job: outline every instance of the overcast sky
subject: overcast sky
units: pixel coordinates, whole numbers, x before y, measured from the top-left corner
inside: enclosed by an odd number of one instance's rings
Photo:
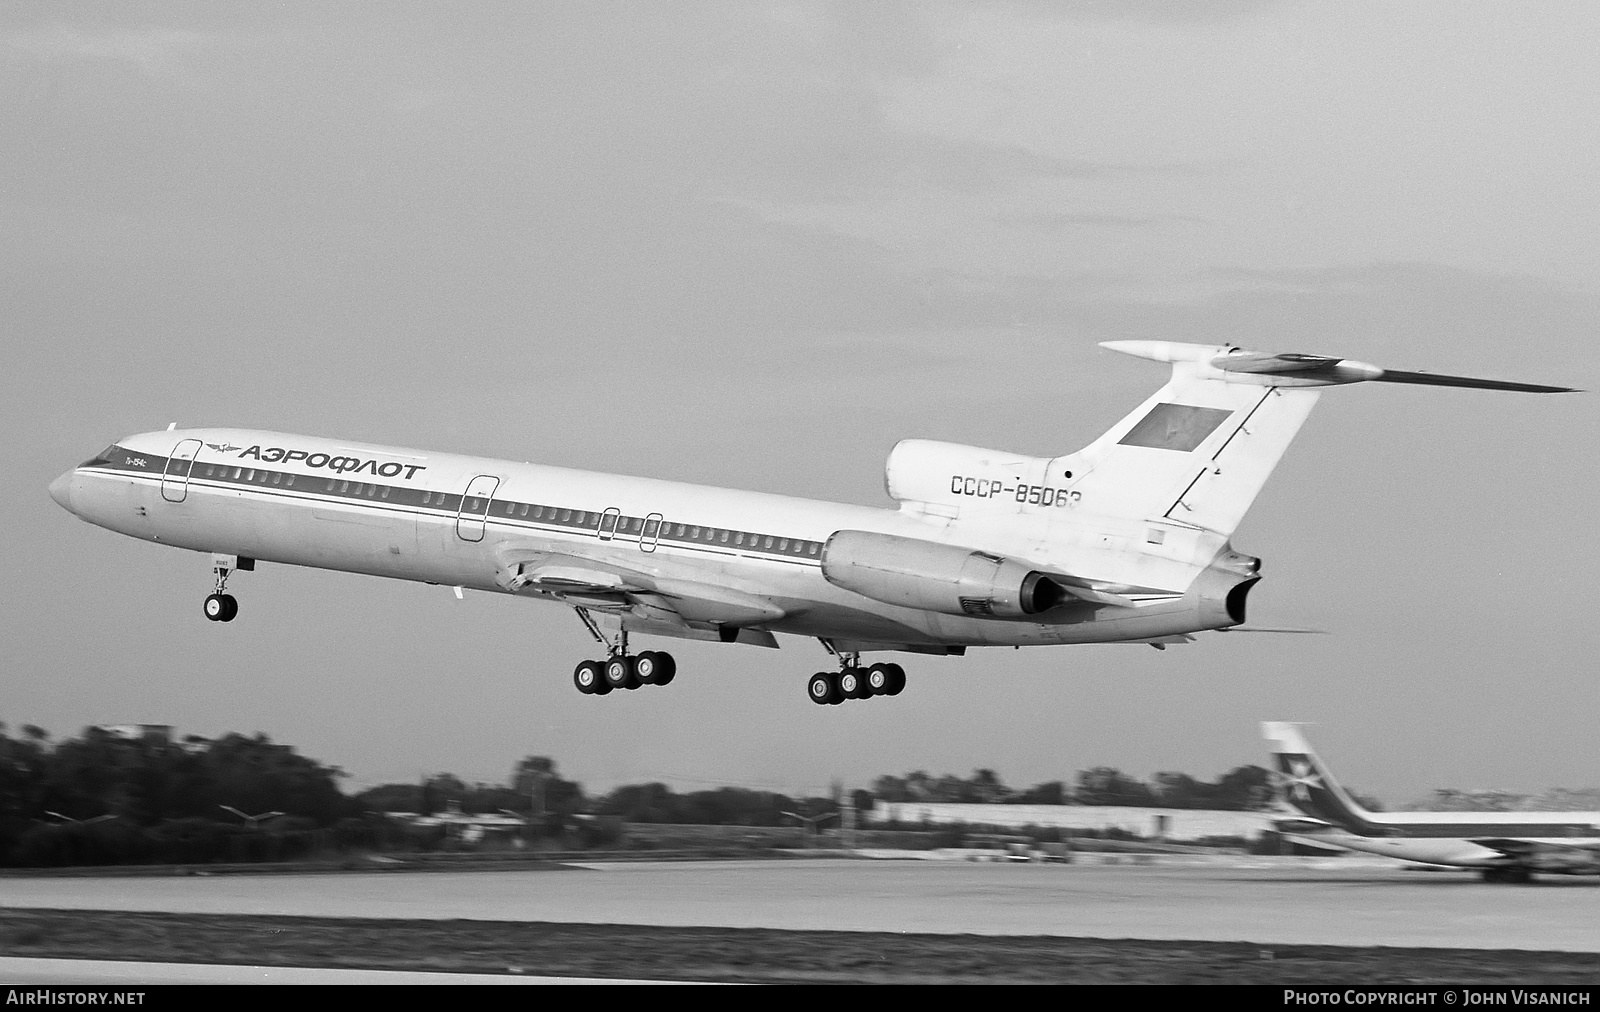
[[[976,649],[963,659],[904,658],[911,684],[900,698],[815,707],[803,680],[828,662],[818,643],[782,636],[783,650],[650,640],[680,660],[672,687],[585,698],[569,676],[594,645],[568,608],[267,564],[232,581],[242,615],[226,626],[201,618],[210,560],[86,526],[48,500],[47,482],[114,439],[168,424],[260,427],[883,505],[882,459],[899,438],[928,437],[1047,455],[1081,447],[1164,381],[1163,368],[1097,349],[1097,341],[1152,337],[1347,356],[1388,366],[1600,388],[1600,9],[1591,4],[1170,2],[1007,4],[605,4],[220,6],[9,4],[0,15],[0,407],[9,447],[0,539],[0,719],[69,735],[92,723],[160,722],[197,735],[262,731],[371,785],[446,771],[499,782],[523,754],[546,754],[593,791],[645,780],[809,792],[917,769],[964,774],[984,766],[1020,787],[1108,764],[1142,777],[1172,769],[1207,778],[1266,757],[1260,719],[1318,721],[1311,738],[1347,783],[1395,804],[1440,787],[1600,786],[1595,509],[1600,410],[1595,393],[1545,397],[1374,385],[1328,392],[1234,539],[1265,562],[1251,624],[1319,627],[1326,636],[1205,634],[1193,645]]]

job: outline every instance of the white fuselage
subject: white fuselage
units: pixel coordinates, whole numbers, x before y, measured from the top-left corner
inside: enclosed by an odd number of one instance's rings
[[[1384,838],[1366,837],[1331,828],[1324,832],[1286,834],[1314,845],[1331,845],[1354,851],[1418,863],[1462,867],[1489,867],[1507,863],[1506,852],[1482,845],[1469,838]],[[1559,847],[1596,846],[1600,841],[1593,838],[1551,837],[1519,837],[1517,842],[1531,846]],[[1494,827],[1484,827],[1486,838],[1495,836]]]
[[[948,647],[1144,640],[1233,625],[1220,597],[1242,580],[1207,568],[1226,547],[1226,538],[1183,525],[1166,525],[1159,544],[1150,542],[1151,524],[1022,503],[973,503],[958,510],[884,509],[263,431],[202,428],[131,435],[58,481],[51,492],[83,520],[130,536],[190,550],[497,592],[547,593],[508,584],[508,573],[527,559],[579,560],[590,571],[612,572],[680,604],[678,615],[634,618],[639,631],[698,636],[721,625],[828,638],[846,649],[906,649],[942,652]],[[823,547],[840,530],[868,531],[981,549],[1057,571],[1158,590],[1140,597],[1136,607],[1103,607],[1075,600],[1025,620],[954,615],[885,604],[831,584],[822,574]]]
[[[1314,844],[1331,845],[1355,851],[1421,863],[1465,867],[1496,867],[1514,861],[1549,870],[1593,873],[1600,860],[1594,851],[1600,847],[1600,812],[1428,812],[1376,813],[1361,811],[1363,833],[1330,824],[1318,829],[1307,827],[1285,834]],[[1529,855],[1516,858],[1507,856],[1525,850]]]

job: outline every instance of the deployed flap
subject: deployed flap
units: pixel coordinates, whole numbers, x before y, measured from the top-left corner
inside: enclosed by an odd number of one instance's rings
[[[519,574],[512,579],[508,589],[516,590],[524,586],[532,585],[545,590],[584,590],[604,592],[625,592],[636,589],[620,576],[572,565],[546,564],[535,566],[521,566]]]
[[[786,613],[766,598],[732,589],[699,582],[675,579],[663,579],[656,582],[658,592],[671,602],[673,608],[689,622],[704,622],[733,626],[761,624],[782,618]]]
[[[708,629],[756,625],[782,618],[786,612],[765,597],[718,585],[638,571],[610,560],[591,559],[527,548],[508,548],[497,554],[500,565],[497,582],[508,591],[547,594],[582,606],[613,607],[626,603],[642,610],[648,607],[672,611],[682,622]]]

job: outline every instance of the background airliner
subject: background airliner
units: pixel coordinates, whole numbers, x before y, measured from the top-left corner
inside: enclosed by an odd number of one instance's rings
[[[1600,812],[1412,812],[1378,813],[1367,811],[1349,796],[1313,752],[1297,723],[1263,722],[1263,732],[1274,753],[1282,801],[1305,818],[1280,822],[1279,831],[1304,840],[1423,863],[1480,869],[1486,882],[1530,882],[1533,872],[1600,875]]]
[[[1259,579],[1260,560],[1233,550],[1230,537],[1317,400],[1322,387],[1368,381],[1559,393],[1568,388],[1389,370],[1350,360],[1167,342],[1120,341],[1104,347],[1172,365],[1168,384],[1079,452],[1047,459],[923,439],[900,442],[887,460],[886,486],[898,509],[882,509],[265,431],[230,429],[171,429],[126,437],[50,484],[52,498],[82,519],[122,534],[212,555],[216,589],[205,601],[206,618],[227,623],[239,609],[226,587],[231,574],[265,560],[560,601],[572,607],[608,656],[579,663],[572,676],[579,691],[592,694],[672,681],[677,666],[669,653],[628,651],[630,633],[776,646],[775,632],[818,638],[839,659],[839,671],[813,674],[807,693],[819,705],[900,693],[906,677],[898,663],[859,664],[863,651],[963,654],[968,647],[1138,641],[1160,647],[1244,623],[1246,596]]]

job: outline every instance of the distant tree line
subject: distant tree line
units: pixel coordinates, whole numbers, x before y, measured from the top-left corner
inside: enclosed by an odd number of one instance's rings
[[[769,826],[794,825],[839,810],[837,802],[829,798],[794,798],[778,793],[729,786],[680,794],[661,783],[625,785],[599,797],[588,797],[579,783],[557,777],[554,763],[543,757],[529,757],[518,764],[511,785],[468,784],[448,772],[429,777],[419,784],[388,784],[366,790],[355,799],[372,810],[433,815],[446,810],[470,815],[500,812],[537,817],[552,825],[571,825],[580,814],[635,823]]]
[[[663,783],[623,785],[603,795],[588,796],[579,782],[563,779],[549,757],[529,756],[517,762],[505,784],[468,783],[447,772],[413,783],[381,785],[351,796],[340,790],[345,773],[264,736],[230,733],[217,738],[134,737],[91,727],[75,738],[53,741],[47,732],[29,724],[13,735],[0,723],[0,866],[279,860],[350,850],[427,849],[445,845],[448,834],[424,820],[399,821],[383,817],[396,812],[419,815],[507,813],[525,819],[525,840],[580,847],[616,840],[616,833],[593,832],[600,822],[753,826],[837,826],[845,798],[837,788],[830,797],[802,797],[732,786],[678,793]],[[1148,806],[1240,810],[1261,807],[1271,796],[1268,772],[1244,765],[1209,783],[1178,773],[1158,773],[1149,784],[1105,766],[1079,772],[1072,787],[1057,780],[1018,790],[1007,787],[992,769],[978,769],[966,778],[922,772],[879,777],[869,790],[853,791],[847,801],[860,811],[882,801]]]
[[[26,724],[15,737],[0,723],[0,864],[37,865],[205,860],[254,860],[299,856],[314,847],[334,844],[360,846],[374,836],[361,822],[363,807],[338,789],[342,771],[316,762],[262,735],[229,734],[213,740],[192,736],[178,742],[152,737],[129,737],[90,727],[80,737],[53,743],[45,730]]]

